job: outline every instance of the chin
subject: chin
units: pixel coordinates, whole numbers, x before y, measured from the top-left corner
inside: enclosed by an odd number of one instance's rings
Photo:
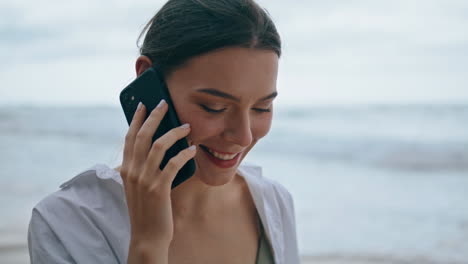
[[[238,165],[228,169],[224,169],[221,171],[215,168],[208,168],[212,166],[202,166],[204,165],[199,166],[200,163],[197,162],[197,168],[196,172],[194,176],[198,178],[202,182],[207,185],[212,186],[221,186],[230,183],[235,177],[237,170]]]
[[[238,161],[235,165],[229,168],[219,168],[204,157],[195,157],[196,167],[196,171],[194,176],[197,177],[200,181],[209,186],[221,186],[230,183],[235,177],[237,173],[237,169],[241,162],[244,157],[245,153],[241,153],[241,156]]]

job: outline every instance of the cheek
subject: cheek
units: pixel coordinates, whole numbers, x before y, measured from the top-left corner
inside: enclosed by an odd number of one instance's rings
[[[255,140],[258,140],[262,138],[267,135],[271,127],[272,119],[272,115],[270,114],[263,117],[255,119],[254,120],[251,125],[252,135]]]
[[[223,127],[223,123],[211,120],[206,118],[206,114],[200,113],[196,111],[190,111],[192,112],[180,113],[179,118],[182,124],[185,123],[189,123],[191,127],[191,131],[188,137],[191,141],[198,142],[206,138],[208,138],[218,134],[222,131]]]
[[[188,137],[189,141],[196,142],[201,140],[208,135],[212,135],[217,129],[215,124],[213,124],[206,119],[206,115],[201,110],[194,106],[189,104],[188,100],[184,100],[184,98],[173,98],[173,102],[175,106],[178,118],[181,123],[182,124],[186,123],[190,124],[191,131]],[[205,125],[209,123],[209,126]]]

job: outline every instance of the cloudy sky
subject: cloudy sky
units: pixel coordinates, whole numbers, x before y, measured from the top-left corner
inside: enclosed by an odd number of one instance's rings
[[[284,54],[281,59],[278,88],[280,94],[278,104],[288,105],[358,103],[439,103],[468,102],[468,0],[398,0],[388,1],[366,0],[356,1],[346,0],[315,1],[307,0],[261,0],[261,4],[270,12],[282,36],[284,47]],[[1,0],[0,5],[0,104],[101,104],[118,105],[118,95],[121,89],[135,77],[134,61],[139,54],[135,42],[140,31],[149,18],[159,9],[164,1],[150,0],[133,1],[111,0],[93,1],[89,0],[71,1],[47,0],[40,1],[26,0]]]

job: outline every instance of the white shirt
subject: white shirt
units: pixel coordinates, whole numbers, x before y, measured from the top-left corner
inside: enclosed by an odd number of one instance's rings
[[[130,227],[128,213],[122,181],[119,172],[103,164],[98,164],[83,172],[61,185],[61,189],[45,198],[34,207],[28,233],[28,246],[32,264],[47,263],[81,263],[85,264],[96,263],[127,263],[130,235]],[[293,199],[289,192],[280,184],[270,179],[264,178],[260,167],[243,163],[238,169],[239,174],[245,179],[264,227],[267,238],[271,243],[275,264],[299,264],[299,256],[297,244]]]

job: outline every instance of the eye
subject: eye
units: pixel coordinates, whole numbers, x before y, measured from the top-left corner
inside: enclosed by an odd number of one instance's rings
[[[214,113],[220,113],[225,111],[226,109],[227,108],[217,109],[213,109],[206,106],[207,105],[200,104],[200,107],[207,112]]]
[[[271,109],[256,108],[253,108],[253,110],[260,113],[271,112]]]

